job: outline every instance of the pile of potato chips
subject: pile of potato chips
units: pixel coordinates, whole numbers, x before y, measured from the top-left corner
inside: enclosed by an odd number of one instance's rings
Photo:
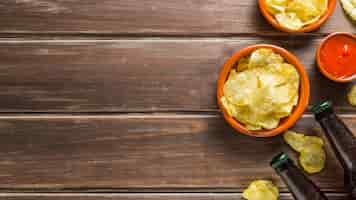
[[[314,23],[319,20],[321,16],[322,16],[326,13],[328,6],[328,0],[265,0],[266,5],[268,10],[282,26],[292,30],[298,30],[306,26]]]
[[[352,20],[356,21],[356,0],[341,0],[341,3],[346,13],[350,16]]]
[[[271,129],[275,128],[279,125],[280,119],[290,115],[295,105],[298,103],[299,95],[300,75],[294,66],[285,62],[283,58],[278,54],[274,53],[271,49],[261,48],[254,51],[250,56],[240,59],[236,68],[231,71],[223,89],[224,95],[221,99],[221,101],[229,115],[233,117],[245,125],[247,129],[252,130]]]
[[[324,143],[322,139],[316,136],[305,136],[304,134],[298,133],[291,131],[287,131],[284,135],[284,140],[296,151],[300,153],[299,160],[300,165],[301,165],[306,172],[311,173],[315,173],[319,172],[323,169],[325,165],[326,155],[324,149],[323,150]]]
[[[279,196],[279,191],[277,187],[270,181],[264,180],[255,180],[257,181],[253,181],[246,190],[245,189],[242,195],[243,197],[244,198],[248,200],[278,200]]]

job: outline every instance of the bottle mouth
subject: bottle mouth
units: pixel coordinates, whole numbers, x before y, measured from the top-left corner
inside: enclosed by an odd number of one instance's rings
[[[274,169],[278,169],[284,164],[289,161],[290,161],[290,160],[287,154],[283,152],[281,153],[280,153],[274,157],[270,163],[270,164]]]
[[[313,113],[316,115],[319,114],[332,107],[332,102],[329,100],[325,100],[320,103],[316,105],[312,106],[311,111]]]

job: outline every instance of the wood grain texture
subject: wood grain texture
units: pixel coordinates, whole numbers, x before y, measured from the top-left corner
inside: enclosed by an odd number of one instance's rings
[[[73,33],[106,34],[126,34],[140,35],[144,34],[153,35],[199,35],[230,34],[260,34],[260,35],[281,33],[271,27],[260,14],[256,0],[235,0],[237,1],[223,0],[218,1],[210,0],[183,0],[179,1],[173,0],[134,0],[88,0],[84,1],[78,0],[2,0],[0,3],[0,33],[34,33],[38,34],[49,33],[58,33],[62,34]],[[344,14],[339,4],[332,18],[317,33],[328,33],[339,31],[355,32],[355,28]]]
[[[274,155],[282,151],[288,152],[295,159],[296,154],[284,143],[281,137],[266,139],[258,139],[237,134],[229,127],[220,116],[210,115],[145,115],[93,116],[41,116],[25,116],[1,117],[0,124],[0,175],[1,179],[0,189],[46,189],[77,188],[137,189],[148,188],[185,189],[189,191],[201,188],[208,190],[231,188],[238,192],[247,186],[250,181],[260,178],[273,180],[285,192],[284,185],[271,168],[268,163]],[[336,192],[346,192],[343,188],[343,172],[328,145],[327,150],[327,164],[325,170],[321,173],[310,177],[325,191]],[[320,134],[320,129],[311,116],[306,116],[295,125],[294,130],[314,134]],[[346,115],[342,117],[354,132],[356,132],[356,118],[352,115]]]
[[[268,43],[283,46],[297,55],[305,66],[311,82],[311,105],[327,98],[333,100],[338,109],[344,111],[355,111],[355,107],[351,107],[346,100],[348,84],[336,84],[323,77],[316,68],[314,53],[321,40],[317,39],[295,37],[275,38],[243,38],[219,39],[205,38],[199,39],[175,39],[109,40],[50,40],[0,41],[0,105],[0,112],[111,112],[176,111],[216,111],[217,107],[215,98],[217,77],[222,64],[236,51],[248,45],[260,43]]]
[[[356,110],[347,104],[345,96],[349,85],[335,84],[323,78],[315,68],[314,53],[322,35],[337,31],[356,32],[355,26],[347,19],[339,4],[330,20],[319,30],[310,34],[293,36],[277,31],[266,22],[259,12],[256,0],[179,0],[0,0],[0,9],[0,51],[0,191],[13,193],[0,193],[0,200],[95,200],[129,200],[134,199],[157,200],[223,200],[242,199],[240,192],[255,178],[271,179],[286,193],[286,187],[268,165],[272,156],[282,151],[288,152],[295,160],[297,155],[278,137],[271,139],[258,139],[236,134],[219,115],[201,113],[205,111],[217,111],[215,99],[215,85],[220,67],[233,52],[249,44],[270,43],[286,47],[299,56],[307,69],[311,82],[312,104],[324,98],[332,99],[339,112],[352,113]],[[343,171],[327,145],[327,168],[320,174],[310,177],[325,191],[330,192],[330,200],[347,200],[343,186]],[[320,129],[310,115],[306,115],[296,126],[295,130],[321,134]],[[196,112],[200,115],[144,114],[97,115],[98,113],[113,112],[131,113],[138,112],[177,112],[181,111]],[[343,115],[343,120],[356,132],[356,115]],[[136,192],[141,193],[91,194],[65,194],[71,192]],[[24,194],[23,191],[45,191],[49,194]],[[281,200],[292,200],[291,194],[283,194]],[[170,194],[143,193],[148,192],[174,192]],[[32,115],[37,112],[48,114]],[[177,194],[182,191],[193,193]],[[18,38],[23,35],[28,38]]]
[[[7,200],[243,200],[241,194],[0,194],[0,199]],[[327,194],[329,200],[349,200],[350,198],[345,194]],[[282,194],[280,200],[293,200],[292,195]]]

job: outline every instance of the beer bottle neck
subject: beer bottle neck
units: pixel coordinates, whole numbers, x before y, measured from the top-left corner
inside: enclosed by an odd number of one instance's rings
[[[327,200],[326,196],[325,196],[315,184],[303,174],[285,154],[280,154],[274,158],[274,159],[271,163],[272,166],[280,176],[291,192],[296,200]]]

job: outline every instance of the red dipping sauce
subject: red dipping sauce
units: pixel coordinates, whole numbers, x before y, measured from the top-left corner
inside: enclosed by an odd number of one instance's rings
[[[343,82],[348,81],[356,77],[356,38],[354,35],[346,33],[337,33],[328,37],[322,44],[318,51],[318,62],[321,72],[329,78],[336,81]]]

